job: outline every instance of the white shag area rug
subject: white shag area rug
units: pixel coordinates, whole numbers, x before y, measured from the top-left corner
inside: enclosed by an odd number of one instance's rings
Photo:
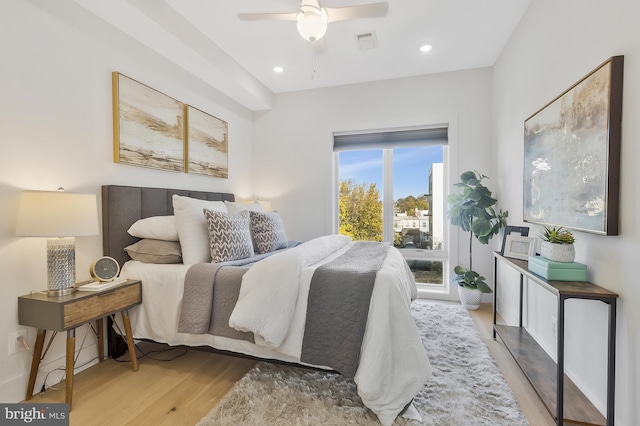
[[[519,426],[528,424],[511,391],[490,355],[466,309],[459,305],[437,304],[413,302],[412,311],[434,371],[433,375],[413,401],[423,419],[423,423],[398,417],[393,425],[468,426]],[[198,424],[198,426],[217,425],[221,426],[234,425],[373,425],[380,424],[376,416],[362,404],[353,381],[335,373],[259,361],[231,390]]]

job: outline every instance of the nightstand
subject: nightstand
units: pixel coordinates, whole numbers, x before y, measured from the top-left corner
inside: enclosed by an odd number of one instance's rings
[[[35,293],[18,297],[18,314],[19,324],[38,328],[26,396],[26,400],[31,400],[42,354],[46,332],[51,331],[55,333],[63,331],[67,331],[66,352],[66,369],[65,400],[71,411],[73,390],[75,343],[75,329],[79,326],[96,320],[99,361],[104,361],[104,341],[103,318],[121,311],[133,371],[139,370],[132,335],[128,309],[142,303],[142,294],[141,280],[129,280],[102,291],[78,291],[69,295],[58,297],[51,297],[41,293]]]

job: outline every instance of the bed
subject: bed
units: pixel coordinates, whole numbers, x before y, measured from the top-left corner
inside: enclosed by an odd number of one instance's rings
[[[184,216],[182,203],[174,210],[176,201],[234,206],[234,194],[130,186],[108,185],[102,187],[103,241],[104,254],[117,260],[122,267],[121,276],[142,281],[143,304],[130,311],[133,337],[174,345],[203,346],[264,359],[284,361],[326,369],[343,370],[333,367],[335,360],[326,360],[312,350],[319,342],[331,338],[335,348],[349,347],[350,338],[327,336],[327,331],[337,315],[326,324],[311,315],[324,316],[323,304],[328,296],[317,293],[321,274],[334,273],[349,256],[372,257],[359,250],[379,250],[380,244],[364,247],[340,236],[327,236],[293,247],[278,248],[264,255],[261,261],[238,267],[246,268],[238,274],[234,263],[213,263],[194,257],[190,242],[179,233],[185,263],[156,264],[131,259],[124,249],[142,241],[127,232],[131,226],[146,218],[175,216],[178,223]],[[391,424],[400,413],[409,416],[418,414],[412,409],[411,401],[431,375],[431,368],[410,310],[410,304],[415,295],[415,283],[401,254],[391,246],[381,253],[364,311],[365,321],[357,347],[358,359],[352,375],[363,403],[375,413],[383,425]],[[202,303],[210,287],[194,278],[213,268],[217,274],[239,275],[227,315],[220,321],[215,314],[224,311],[220,304]],[[110,329],[109,356],[116,356],[119,349]],[[336,275],[326,275],[324,280],[335,285]],[[200,317],[210,322],[202,329]],[[209,232],[215,222],[208,218]],[[215,238],[213,233],[207,236],[208,241]],[[287,299],[289,303],[273,308]],[[337,365],[349,367],[349,361]],[[214,295],[222,294],[217,286]],[[342,295],[333,299],[349,299]],[[338,325],[352,321],[343,319]],[[224,212],[216,215],[226,219]],[[321,334],[316,338],[313,329]]]

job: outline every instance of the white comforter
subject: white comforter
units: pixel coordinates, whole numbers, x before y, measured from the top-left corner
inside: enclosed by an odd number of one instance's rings
[[[410,311],[411,300],[416,294],[415,282],[403,257],[397,249],[390,248],[381,268],[377,274],[369,309],[367,327],[364,335],[359,366],[355,376],[358,392],[365,405],[377,414],[382,424],[390,425],[400,412],[422,387],[431,375],[432,370]],[[244,275],[238,301],[230,319],[230,326],[243,331],[249,331],[255,334],[257,344],[282,354],[299,359],[301,353],[307,304],[307,296],[313,272],[317,267],[334,259],[348,250],[353,243],[348,237],[334,235],[315,239],[300,246],[258,262]]]

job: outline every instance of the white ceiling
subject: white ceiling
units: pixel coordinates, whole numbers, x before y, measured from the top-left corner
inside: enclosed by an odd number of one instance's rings
[[[309,43],[297,33],[295,21],[267,21],[245,22],[237,18],[237,13],[270,12],[294,12],[299,10],[301,0],[74,0],[76,4],[108,23],[116,30],[130,36],[178,65],[201,80],[210,84],[253,111],[271,108],[274,93],[278,93],[474,68],[492,66],[529,5],[530,0],[389,0],[389,11],[387,17],[331,22],[324,38],[324,51],[314,56]],[[355,35],[372,31],[376,34],[378,47],[370,50],[358,50]],[[343,7],[377,2],[382,0],[321,0],[319,5],[327,7]],[[433,45],[432,51],[421,53],[419,47],[425,44]],[[278,74],[273,71],[274,66],[283,66],[284,72]]]

